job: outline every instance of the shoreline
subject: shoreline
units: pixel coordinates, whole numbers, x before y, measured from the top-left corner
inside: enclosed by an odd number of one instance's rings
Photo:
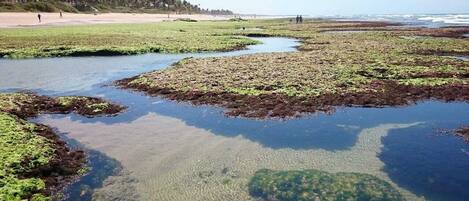
[[[247,95],[225,92],[210,92],[188,91],[186,92],[168,88],[161,88],[154,86],[150,87],[143,84],[131,83],[140,77],[136,77],[119,80],[115,83],[117,87],[131,91],[142,92],[149,96],[160,97],[175,101],[188,102],[194,105],[210,105],[224,108],[226,116],[259,119],[282,119],[297,118],[319,112],[330,114],[334,112],[337,107],[361,107],[365,108],[370,107],[379,108],[388,107],[405,106],[417,103],[421,101],[434,99],[446,102],[453,102],[457,101],[466,102],[469,100],[469,87],[463,84],[457,85],[448,85],[435,87],[421,86],[411,86],[389,81],[377,81],[371,84],[369,90],[364,92],[337,94],[332,93],[315,96],[296,97],[283,94],[275,94]]]
[[[33,27],[43,27],[60,26],[81,25],[104,24],[124,24],[131,23],[129,24],[144,23],[152,23],[168,21],[175,21],[173,20],[188,18],[199,21],[213,21],[228,20],[234,16],[231,15],[217,15],[219,16],[200,14],[170,14],[168,19],[168,14],[157,14],[135,13],[104,13],[96,14],[68,13],[63,13],[63,17],[61,18],[58,13],[40,13],[42,18],[41,23],[38,22],[37,13],[33,12],[0,12],[0,28],[10,28]]]

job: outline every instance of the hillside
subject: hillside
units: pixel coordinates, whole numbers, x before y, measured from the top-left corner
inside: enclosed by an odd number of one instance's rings
[[[57,12],[61,11],[66,12],[75,12],[73,13],[83,12],[87,13],[94,12],[134,12],[157,13],[195,13],[208,14],[223,15],[234,14],[228,10],[212,10],[200,8],[198,5],[194,5],[185,0],[41,0],[37,1],[31,0],[0,0],[0,12],[48,12]]]

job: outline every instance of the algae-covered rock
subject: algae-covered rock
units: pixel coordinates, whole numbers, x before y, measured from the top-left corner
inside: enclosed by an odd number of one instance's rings
[[[466,143],[469,143],[469,126],[465,126],[460,128],[455,131],[456,136],[458,136],[462,138],[463,138]]]
[[[263,169],[256,172],[249,184],[249,191],[252,196],[261,198],[265,200],[295,201],[320,200],[345,200],[350,201],[354,200],[359,201],[393,201],[404,200],[400,193],[387,182],[380,179],[372,175],[355,173],[339,173],[333,174],[316,170],[292,171],[278,171]]]
[[[86,158],[83,151],[77,150],[70,150],[65,143],[56,135],[52,129],[44,125],[28,122],[27,118],[36,116],[42,113],[68,113],[73,112],[90,117],[101,115],[113,115],[122,111],[125,107],[111,103],[99,98],[74,96],[58,97],[43,96],[32,93],[0,93],[0,200],[17,201],[25,200],[38,201],[47,201],[55,198],[57,189],[61,189],[83,173],[83,164]]]
[[[25,121],[6,113],[0,112],[0,200],[5,200],[18,201],[34,196],[37,201],[40,195],[33,195],[38,192],[45,189],[45,184],[43,180],[37,177],[29,178],[23,178],[22,174],[26,173],[34,169],[47,165],[54,155],[54,150],[50,141],[44,137],[40,136],[36,133],[36,125]]]
[[[469,55],[469,40],[456,39],[469,28],[454,30],[449,28],[429,29],[410,29],[406,27],[390,27],[398,24],[378,22],[340,22],[317,20],[309,20],[302,24],[294,24],[284,20],[255,21],[239,24],[237,28],[241,35],[252,36],[279,36],[296,38],[301,41],[298,52],[268,53],[215,58],[195,58],[187,59],[168,68],[158,70],[116,82],[119,87],[145,92],[151,95],[163,97],[178,101],[186,101],[196,105],[214,105],[226,108],[228,116],[237,116],[257,119],[298,117],[304,114],[320,112],[333,113],[335,107],[347,106],[370,107],[381,107],[406,105],[429,99],[436,99],[444,101],[469,101],[469,62],[456,58]],[[453,37],[449,38],[422,37],[416,40],[403,38],[417,35]],[[241,20],[237,18],[231,21]]]
[[[51,97],[38,95],[34,93],[24,92],[26,93],[0,93],[0,111],[12,114],[22,118],[33,117],[37,116],[40,113],[68,113],[73,112],[90,117],[102,115],[113,115],[117,114],[125,109],[125,107],[109,102],[100,98],[90,97],[74,96]]]
[[[73,111],[79,114],[92,117],[98,115],[113,115],[121,112],[124,108],[123,106],[117,105],[106,101],[99,98],[88,97],[74,96],[66,96],[62,97],[57,97],[56,99],[63,110],[69,111]]]

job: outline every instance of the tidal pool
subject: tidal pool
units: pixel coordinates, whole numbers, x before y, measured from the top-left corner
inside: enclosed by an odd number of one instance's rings
[[[331,172],[354,172],[371,174],[387,181],[397,188],[410,200],[463,200],[468,197],[465,189],[469,184],[469,157],[466,143],[453,136],[438,136],[436,130],[441,128],[452,129],[469,123],[469,104],[460,102],[446,103],[435,101],[425,101],[411,106],[391,108],[339,108],[332,114],[315,114],[297,119],[264,121],[225,117],[222,109],[208,106],[194,106],[115,88],[109,85],[111,81],[166,67],[185,57],[231,56],[267,52],[295,51],[294,47],[299,45],[296,40],[280,38],[258,38],[264,44],[252,46],[245,50],[222,53],[176,54],[150,54],[133,56],[53,58],[18,60],[0,60],[0,91],[32,90],[47,95],[78,95],[99,96],[129,107],[125,113],[115,117],[86,118],[76,115],[43,115],[34,120],[54,127],[72,143],[90,150],[90,174],[68,188],[69,200],[112,200],[116,198],[123,200],[251,200],[247,188],[247,183],[256,170],[263,168],[283,170],[316,169]]]
[[[469,56],[455,56],[452,58],[456,58],[463,61],[469,61]]]

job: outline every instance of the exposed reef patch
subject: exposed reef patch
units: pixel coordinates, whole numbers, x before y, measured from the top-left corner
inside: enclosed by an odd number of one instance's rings
[[[271,201],[277,200],[288,201],[302,200],[306,201],[327,200],[365,200],[396,201],[400,201],[404,200],[401,194],[388,183],[371,175],[355,173],[337,173],[333,174],[322,171],[315,170],[293,171],[276,171],[264,169],[256,172],[249,184],[249,191],[252,196],[261,198]]]
[[[165,69],[122,80],[116,82],[119,87],[145,92],[150,95],[159,96],[178,101],[186,101],[196,105],[208,104],[228,108],[227,115],[253,118],[287,118],[301,116],[306,113],[323,112],[331,112],[338,106],[371,107],[382,107],[406,105],[430,99],[445,101],[469,101],[469,62],[448,57],[450,55],[467,55],[469,41],[452,37],[440,38],[449,34],[463,34],[467,29],[450,27],[436,29],[400,27],[391,23],[369,22],[337,22],[314,20],[300,24],[284,23],[277,21],[263,22],[263,31],[244,32],[245,35],[279,36],[297,38],[301,40],[300,52],[260,54],[244,56],[216,58],[193,58],[185,59]],[[353,34],[328,34],[323,32],[328,30],[336,30],[343,31],[364,30],[365,32]],[[417,40],[411,40],[406,37],[424,35],[433,32],[436,37],[422,37]]]
[[[60,199],[60,192],[64,187],[86,171],[83,165],[86,161],[85,153],[80,150],[70,150],[65,143],[49,126],[27,122],[27,117],[34,117],[41,113],[65,113],[74,112],[88,116],[116,114],[124,109],[124,107],[107,102],[101,99],[84,97],[62,97],[54,98],[28,93],[0,93],[0,189],[0,200],[39,200]]]

